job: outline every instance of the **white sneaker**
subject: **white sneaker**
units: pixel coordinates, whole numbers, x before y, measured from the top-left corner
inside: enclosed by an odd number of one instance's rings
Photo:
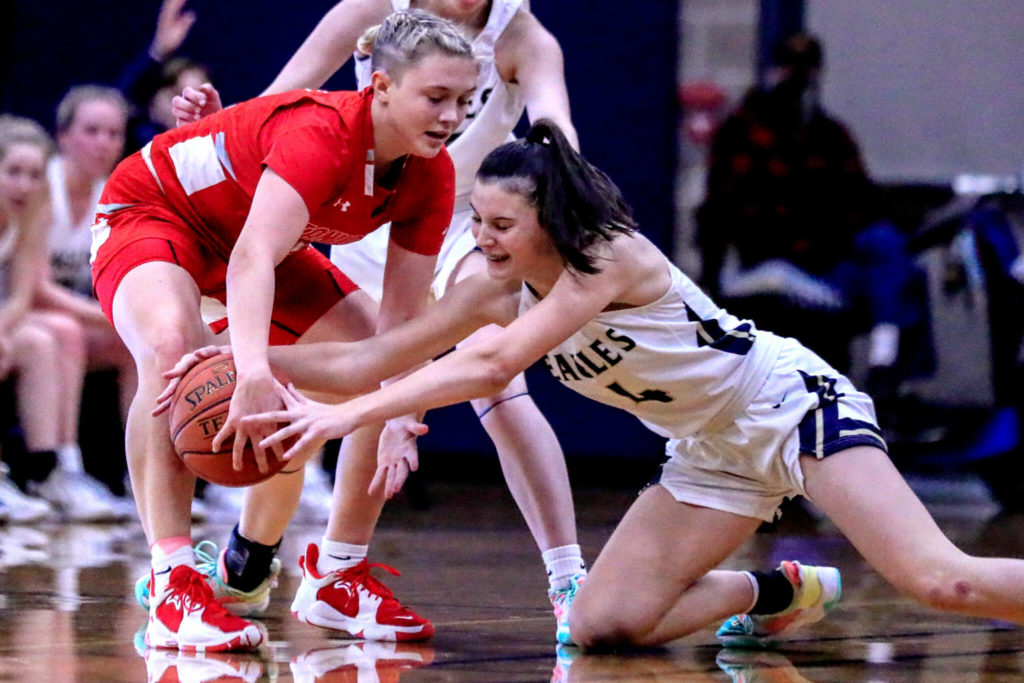
[[[52,506],[46,500],[25,494],[7,477],[5,472],[0,471],[0,518],[10,523],[27,523],[55,519],[57,515]]]
[[[29,488],[35,494],[56,506],[64,517],[71,521],[116,521],[125,517],[126,510],[123,501],[115,496],[105,486],[85,473],[73,473],[57,468],[42,483],[30,483]]]
[[[840,571],[835,568],[804,565],[794,561],[783,561],[778,568],[793,587],[793,599],[787,608],[774,614],[758,615],[741,614],[732,616],[723,623],[716,633],[716,638],[728,648],[769,648],[777,646],[781,640],[786,638],[795,630],[823,619],[840,601],[842,592]]]
[[[311,542],[299,563],[303,577],[291,606],[291,612],[299,621],[367,640],[400,641],[426,640],[434,634],[432,623],[401,604],[384,584],[369,573],[372,568],[379,567],[395,575],[400,573],[384,564],[369,564],[365,558],[354,567],[334,570],[322,575],[317,566],[319,547]]]

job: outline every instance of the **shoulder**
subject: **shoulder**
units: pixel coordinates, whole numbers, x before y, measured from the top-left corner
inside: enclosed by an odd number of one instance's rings
[[[513,80],[516,72],[525,62],[547,62],[553,59],[562,60],[562,52],[559,42],[526,7],[521,6],[495,44],[495,60],[504,80]]]
[[[319,137],[327,137],[346,142],[353,132],[358,130],[361,111],[356,93],[297,90],[277,95],[266,96],[268,100],[262,113],[254,112],[256,118],[263,118],[260,131],[264,134],[292,137],[313,134]]]
[[[669,285],[670,277],[666,268],[667,257],[651,242],[639,232],[628,234],[618,234],[606,247],[601,255],[600,266],[603,270],[597,276],[609,282],[610,286],[615,287],[614,302],[635,305],[646,304],[662,295]]]

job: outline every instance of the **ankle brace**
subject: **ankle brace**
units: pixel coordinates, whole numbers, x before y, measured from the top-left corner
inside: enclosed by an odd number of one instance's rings
[[[243,591],[252,591],[269,576],[271,564],[281,544],[280,539],[275,545],[264,545],[241,536],[237,524],[233,529],[225,554],[224,562],[227,573],[227,584],[233,588]]]

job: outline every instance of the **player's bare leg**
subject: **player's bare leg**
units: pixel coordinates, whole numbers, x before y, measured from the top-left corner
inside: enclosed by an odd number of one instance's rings
[[[473,408],[496,448],[507,484],[541,551],[577,543],[574,505],[563,451],[552,428],[530,397],[524,375],[519,375],[498,395],[472,401]],[[486,272],[486,260],[481,254],[470,253],[463,260],[454,276],[456,283],[474,274]],[[498,334],[504,329],[494,324],[479,330],[457,346],[463,348]]]
[[[167,383],[161,375],[184,355],[212,338],[199,315],[199,290],[189,274],[178,266],[163,262],[149,262],[132,269],[120,283],[112,303],[114,326],[134,357],[139,377],[138,390],[129,412],[126,441],[132,485],[152,556],[152,568],[149,585],[149,619],[145,636],[148,646],[209,651],[254,647],[264,638],[258,626],[228,613],[196,569],[191,542],[190,511],[195,479],[174,452],[169,435],[167,414],[152,417],[155,400]]]
[[[276,544],[281,538],[297,508],[303,482],[303,474],[301,466],[298,471],[280,474],[265,482],[247,489],[244,507],[238,530],[245,538],[267,545]],[[367,338],[374,333],[376,305],[363,291],[357,291],[349,294],[322,317],[299,339],[297,343],[313,343],[325,341],[351,341]],[[374,445],[374,467],[376,462],[376,449]],[[294,469],[286,466],[285,471]]]
[[[339,460],[332,512],[326,533],[320,545],[310,544],[300,562],[304,576],[290,609],[300,621],[353,636],[374,640],[421,640],[433,635],[433,624],[404,606],[386,590],[381,593],[379,580],[369,580],[368,546],[385,501],[383,494],[371,495],[366,493],[377,467],[377,447],[382,426],[369,426],[359,430],[344,438]],[[369,595],[376,606],[373,611],[362,610],[349,599],[352,594]]]
[[[955,546],[943,533],[884,452],[871,447],[858,447],[839,452],[820,460],[807,456],[801,456],[808,495],[830,518],[872,566],[902,592],[936,609],[974,616],[999,619],[1024,624],[1024,560],[1001,558],[985,558],[968,555]]]
[[[654,646],[685,635],[732,614],[749,610],[754,596],[752,584],[743,572],[712,571],[755,532],[760,520],[678,502],[664,487],[656,484],[645,490],[629,509],[595,562],[585,583],[578,592],[569,619],[573,641],[581,646],[620,645]]]
[[[507,485],[541,551],[549,582],[549,593],[556,619],[556,639],[568,643],[568,611],[572,601],[572,582],[581,583],[587,572],[577,540],[574,503],[563,451],[553,430],[530,396],[525,377],[519,374],[503,391],[496,395],[470,402],[496,449]],[[473,274],[486,272],[486,259],[474,251],[465,257],[454,274],[454,280],[459,281]],[[503,328],[489,324],[457,345],[462,348],[499,334]]]
[[[151,415],[156,398],[166,385],[162,373],[173,366],[182,355],[202,345],[207,338],[199,313],[199,291],[191,277],[180,267],[162,261],[141,264],[126,275],[117,290],[112,305],[115,327],[135,360],[139,381],[126,424],[126,442],[131,482],[141,521],[148,540],[151,544],[162,538],[188,536],[190,532],[190,511],[195,479],[174,452],[170,439],[166,413],[156,418]]]

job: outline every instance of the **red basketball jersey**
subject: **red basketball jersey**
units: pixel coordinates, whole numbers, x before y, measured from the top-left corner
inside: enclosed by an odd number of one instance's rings
[[[300,90],[256,98],[155,137],[150,152],[153,169],[168,203],[213,249],[226,259],[249,213],[255,188],[265,166],[271,168],[302,196],[311,217],[301,237],[302,241],[335,244],[354,242],[388,221],[393,224],[390,238],[406,249],[425,255],[437,254],[452,216],[455,173],[446,149],[433,158],[407,156],[386,187],[374,183],[371,197],[366,194],[364,169],[374,140],[370,110],[372,92],[368,89],[361,92],[329,92]]]

